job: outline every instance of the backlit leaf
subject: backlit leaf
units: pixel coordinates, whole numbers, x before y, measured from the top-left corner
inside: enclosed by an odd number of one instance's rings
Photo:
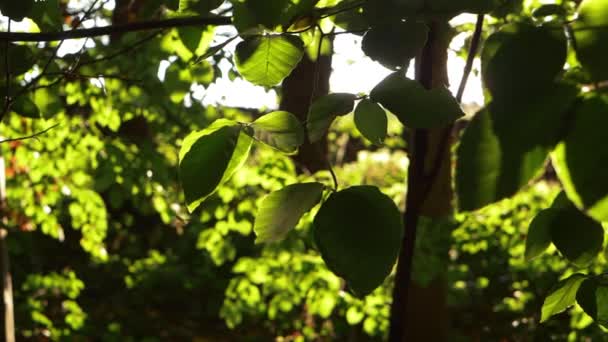
[[[267,195],[262,201],[255,219],[254,230],[257,236],[256,242],[260,243],[281,241],[289,231],[295,227],[302,216],[316,205],[320,201],[324,186],[322,183],[298,183],[287,186],[280,190]]]
[[[253,131],[253,136],[258,140],[284,153],[295,153],[299,147],[304,143],[304,130],[298,119],[291,113],[283,111],[276,111],[267,114],[254,121],[250,126]]]
[[[255,36],[257,37],[248,38],[237,45],[235,55],[235,63],[238,71],[245,79],[254,84],[268,87],[276,85],[289,75],[302,58],[304,51],[302,42],[299,38],[292,36]]]
[[[608,80],[608,66],[606,62],[606,57],[608,54],[608,2],[604,0],[584,0],[580,5],[577,18],[572,27],[575,33],[576,47],[577,56],[582,65],[590,72],[591,76],[594,81]]]
[[[567,278],[560,281],[545,299],[542,307],[541,322],[545,322],[549,318],[554,315],[562,312],[571,306],[575,304],[577,293],[581,284],[587,277],[581,273],[576,273]]]
[[[180,178],[189,210],[193,211],[224,182],[244,163],[248,155],[252,140],[249,136],[241,132],[241,126],[229,120],[218,120],[209,127],[201,131],[194,132],[185,138],[179,154],[179,164]]]
[[[554,166],[568,196],[576,206],[598,221],[608,222],[608,166],[608,151],[606,147],[606,127],[608,127],[608,96],[591,95],[585,98],[577,108],[573,119],[569,126],[567,135],[563,142],[559,144],[553,155]]]

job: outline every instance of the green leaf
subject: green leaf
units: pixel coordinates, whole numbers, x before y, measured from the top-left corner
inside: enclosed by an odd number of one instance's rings
[[[298,183],[287,186],[280,190],[267,195],[262,201],[257,213],[254,225],[254,230],[257,236],[256,243],[275,242],[284,239],[288,232],[295,227],[302,216],[313,208],[321,199],[324,187],[322,183]]]
[[[224,182],[229,179],[232,175],[246,160],[253,140],[245,134],[241,134],[241,126],[229,120],[218,120],[206,129],[192,133],[185,138],[179,154],[179,164],[180,178],[185,195],[189,211],[193,211]]]
[[[564,209],[560,209],[556,213],[550,228],[552,242],[564,257],[578,267],[587,267],[594,260],[601,250],[604,238],[604,230],[601,224],[595,221],[584,214],[574,207]]]
[[[355,98],[357,97],[353,94],[343,93],[335,93],[323,96],[315,100],[312,105],[308,114],[306,127],[307,129],[309,140],[312,142],[316,142],[324,136],[337,116],[345,115],[353,111]]]
[[[551,243],[551,228],[553,224],[557,213],[560,210],[551,208],[540,211],[532,221],[529,227],[526,241],[525,258],[527,262],[533,259],[544,253]]]
[[[419,82],[409,79],[399,72],[390,75],[378,84],[371,92],[370,97],[372,100],[379,103],[398,117],[401,122],[408,127],[413,128],[428,128],[441,127],[449,124],[453,122],[464,115],[464,114],[457,101],[446,88],[442,87],[429,90],[425,89]]]
[[[399,252],[403,235],[403,230],[400,212],[391,199],[382,193],[375,186],[356,186],[331,194],[325,203],[323,203],[314,220],[313,233],[318,248],[329,269],[339,276],[345,279],[349,286],[357,296],[365,296],[381,285],[386,277],[390,274]]]
[[[418,55],[426,43],[429,29],[424,23],[413,21],[404,22],[400,21],[372,27],[363,37],[362,46],[364,53],[372,59],[379,62],[386,67],[390,69],[399,69],[404,68],[408,65],[410,60]]]
[[[276,85],[289,75],[299,62],[303,56],[304,50],[302,41],[298,38],[293,36],[255,36],[257,37],[248,38],[237,45],[235,55],[235,63],[238,71],[245,79],[254,84],[268,87]]]
[[[547,87],[545,93],[537,93],[531,98],[525,101],[506,103],[495,101],[476,114],[462,136],[457,150],[456,183],[459,205],[462,210],[474,210],[511,196],[528,183],[541,169],[549,152],[557,142],[563,129],[563,122],[578,93],[578,89],[573,86],[560,84]]]
[[[563,142],[559,144],[552,156],[555,168],[568,196],[576,206],[598,221],[608,222],[608,180],[606,176],[608,168],[608,149],[606,149],[606,127],[608,127],[608,96],[592,95],[586,97],[576,109],[574,118],[569,125],[569,131]]]
[[[27,17],[30,13],[34,4],[34,0],[0,0],[0,11],[3,15],[8,17],[13,20],[17,21],[21,21],[25,17]]]
[[[35,62],[33,54],[29,47],[25,46],[26,45],[9,44],[8,49],[8,58],[9,68],[11,76],[16,76],[24,74],[31,69]],[[0,69],[0,77],[3,81],[6,74],[5,62],[6,58],[6,49],[3,45],[0,51],[0,61],[2,61]]]
[[[38,26],[42,31],[56,31],[61,29],[63,23],[63,19],[60,8],[59,4],[59,0],[48,0],[44,1],[36,1],[33,5],[32,9],[29,16]]]
[[[608,79],[608,66],[606,62],[606,55],[608,55],[608,3],[604,0],[584,0],[580,5],[577,18],[572,27],[575,33],[574,37],[576,41],[576,50],[577,56],[582,65],[590,72],[591,76],[594,81],[602,81]]]
[[[541,18],[549,16],[558,16],[562,17],[566,15],[567,14],[566,10],[563,5],[553,4],[544,4],[537,8],[532,12],[532,16],[537,18]]]
[[[561,28],[538,26],[522,23],[505,25],[497,32],[491,35],[485,43],[482,53],[482,74],[485,85],[490,91],[494,98],[507,101],[529,96],[542,91],[553,83],[558,75],[562,70],[566,59],[567,45],[565,34]]]
[[[186,13],[192,12],[197,14],[204,15],[217,8],[225,1],[223,0],[179,0],[179,12]]]
[[[583,282],[577,292],[576,299],[581,308],[598,323],[602,325],[608,325],[608,287],[601,278],[586,278]]]
[[[365,99],[360,101],[355,110],[354,117],[354,121],[357,128],[362,135],[376,145],[381,145],[386,137],[388,122],[387,116],[383,108],[370,100]]]
[[[37,118],[41,118],[41,114],[38,108],[34,102],[27,96],[20,96],[16,98],[11,107],[12,111],[13,111],[19,115],[25,117],[37,119]]]
[[[253,137],[258,140],[284,153],[295,153],[304,141],[304,130],[298,119],[291,113],[283,111],[276,111],[267,114],[259,118],[252,123],[250,127],[253,131]]]
[[[290,0],[275,0],[271,1],[248,0],[233,3],[234,12],[233,19],[233,23],[240,33],[259,26],[263,26],[273,31],[277,26],[285,24],[289,21],[289,9],[292,4]]]
[[[193,53],[195,53],[200,43],[203,36],[204,30],[200,28],[196,27],[181,27],[177,28],[177,32],[180,39],[184,45],[189,50]]]
[[[562,280],[555,286],[551,292],[545,299],[542,308],[541,319],[541,323],[544,322],[554,315],[562,312],[571,306],[575,304],[577,293],[582,282],[587,278],[585,274],[576,273],[567,278]]]

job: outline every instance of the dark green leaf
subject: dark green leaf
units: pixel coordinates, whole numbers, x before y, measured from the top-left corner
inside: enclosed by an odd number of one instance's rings
[[[606,57],[608,54],[608,3],[604,0],[584,0],[579,7],[578,16],[577,20],[573,23],[572,27],[575,32],[576,48],[577,56],[581,63],[589,72],[594,81],[608,80],[608,66],[606,62]]]
[[[183,44],[193,53],[195,53],[200,43],[203,36],[204,30],[200,28],[194,27],[181,27],[177,29],[178,35]]]
[[[608,126],[608,96],[587,96],[576,110],[573,122],[569,126],[569,131],[564,141],[557,147],[553,156],[554,166],[568,196],[576,206],[598,221],[608,221],[608,171],[608,150],[605,146],[607,137],[606,130]]]
[[[302,145],[304,141],[304,130],[298,119],[291,113],[283,111],[276,111],[267,114],[261,117],[254,122],[250,126],[253,131],[253,136],[258,140],[284,153],[293,153],[297,152],[298,147]]]
[[[303,56],[304,52],[303,43],[299,38],[292,36],[256,36],[258,37],[248,38],[237,45],[235,55],[235,63],[238,71],[245,79],[254,84],[264,86],[273,86],[279,83],[292,72]]]
[[[345,115],[353,111],[355,98],[357,97],[353,94],[343,93],[334,93],[316,99],[313,103],[308,114],[306,127],[307,129],[309,140],[312,142],[316,142],[324,136],[337,116]]]
[[[509,24],[504,26],[497,32],[490,36],[484,45],[482,56],[482,74],[485,85],[490,91],[495,99],[510,101],[529,96],[542,91],[553,83],[559,72],[561,72],[566,59],[567,41],[563,30],[552,27],[539,27],[528,24]]]
[[[376,145],[381,145],[386,137],[388,121],[385,111],[377,104],[369,100],[365,99],[360,101],[355,110],[354,121],[357,128],[362,135]]]
[[[464,115],[464,114],[458,103],[447,88],[442,87],[429,90],[425,89],[419,82],[409,79],[399,72],[390,75],[378,84],[372,91],[370,95],[372,100],[381,104],[398,117],[403,124],[411,128],[426,128],[441,127],[449,124],[453,122]]]
[[[541,169],[549,152],[557,142],[563,129],[563,121],[575,100],[579,89],[568,85],[554,85],[548,87],[545,93],[536,93],[526,102],[514,102],[506,104],[496,101],[477,113],[463,134],[457,150],[456,185],[460,209],[465,210],[474,210],[512,195],[529,182]]]
[[[389,69],[398,69],[406,67],[411,59],[418,55],[426,43],[429,29],[424,23],[412,21],[403,22],[399,21],[394,23],[385,23],[387,24],[372,27],[365,35],[362,42],[362,48],[366,55],[372,59],[379,62]]]
[[[0,11],[3,15],[8,17],[13,20],[17,21],[21,21],[25,17],[29,16],[30,13],[34,4],[34,0],[0,0]]]
[[[179,0],[179,12],[187,13],[190,12],[199,14],[204,15],[213,10],[219,7],[225,0]]]
[[[24,45],[10,44],[8,47],[8,59],[10,74],[13,76],[17,76],[25,73],[31,69],[35,62],[34,57],[30,48]],[[5,63],[6,57],[6,49],[3,42],[0,51],[0,59],[1,63],[0,72],[0,77],[3,81],[6,73]]]
[[[194,132],[184,139],[179,156],[179,162],[180,178],[189,210],[193,211],[224,182],[244,163],[248,155],[252,140],[249,136],[241,133],[241,126],[228,120],[218,120],[209,127],[201,131]]]
[[[530,224],[526,240],[525,259],[528,261],[541,255],[551,245],[551,227],[555,222],[555,218],[560,209],[551,208],[543,210],[537,214]]]
[[[247,31],[248,29],[255,28],[258,26],[263,26],[273,31],[278,26],[287,24],[291,18],[289,16],[288,11],[291,5],[290,0],[276,0],[270,1],[250,0],[246,0],[242,2],[233,2],[234,12],[233,21],[236,28],[241,32]]]
[[[532,14],[534,17],[539,18],[550,16],[564,16],[567,14],[565,9],[562,5],[554,4],[544,4],[533,11]]]
[[[63,22],[63,18],[60,9],[59,4],[59,0],[48,0],[44,1],[36,1],[33,6],[33,7],[29,16],[39,27],[43,31],[56,31],[61,29]]]
[[[12,111],[13,111],[21,116],[32,118],[41,118],[41,114],[38,108],[34,102],[27,96],[22,95],[16,98],[11,107]]]
[[[256,242],[260,243],[269,242],[275,242],[284,239],[288,232],[295,227],[302,216],[316,205],[320,201],[324,186],[322,183],[299,183],[287,186],[280,190],[267,195],[262,201],[255,219],[254,230],[257,236]]]
[[[365,296],[382,284],[384,280],[390,273],[397,258],[400,249],[403,233],[400,212],[391,199],[372,186],[356,186],[331,194],[325,203],[323,203],[314,220],[313,232],[316,243],[327,266],[336,274],[344,278],[349,286],[357,296]]]
[[[586,278],[585,274],[576,273],[567,278],[562,280],[555,286],[551,292],[545,299],[542,307],[541,322],[544,322],[552,316],[562,312],[571,306],[574,305],[578,290],[582,283]]]
[[[576,299],[581,308],[598,323],[602,325],[608,325],[608,287],[605,283],[605,280],[601,278],[587,278],[580,286],[576,295]]]
[[[557,210],[551,224],[550,230],[552,242],[564,257],[574,264],[579,267],[587,267],[594,260],[601,250],[604,238],[604,230],[601,224],[588,217],[573,206]]]

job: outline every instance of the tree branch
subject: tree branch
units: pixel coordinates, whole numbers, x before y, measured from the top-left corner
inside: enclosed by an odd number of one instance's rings
[[[31,33],[17,32],[0,32],[0,41],[14,42],[18,41],[23,42],[45,42],[94,37],[130,32],[162,29],[189,26],[205,26],[209,25],[216,26],[223,26],[232,24],[231,17],[223,16],[215,17],[189,17],[168,19],[164,20],[139,22],[117,25],[113,25],[67,31]]]

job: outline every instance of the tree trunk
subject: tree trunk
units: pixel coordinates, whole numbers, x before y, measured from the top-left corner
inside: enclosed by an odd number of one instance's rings
[[[13,300],[12,277],[10,271],[10,267],[8,247],[6,241],[8,235],[8,231],[5,226],[6,222],[5,214],[6,212],[6,179],[4,158],[0,153],[0,240],[0,254],[3,289],[4,322],[5,340],[7,342],[15,342],[14,315]]]
[[[280,106],[280,110],[288,111],[296,116],[302,123],[306,122],[308,112],[311,100],[329,93],[329,82],[331,74],[332,52],[327,55],[323,55],[314,62],[306,53],[298,65],[288,77],[282,83],[282,93]],[[305,143],[299,148],[299,152],[293,157],[299,172],[307,171],[312,173],[326,168],[327,164],[326,159],[328,151],[326,138],[321,139],[318,143],[311,144],[306,135]]]
[[[417,229],[421,217],[433,220],[443,220],[453,213],[450,145],[452,126],[435,129],[413,129],[410,135],[409,153],[410,163],[408,173],[408,185],[404,218],[405,234],[397,269],[391,314],[390,342],[415,341],[446,341],[448,337],[447,284],[445,277],[447,269],[436,272],[437,276],[426,285],[419,285],[412,277],[414,251]],[[430,31],[427,43],[421,55],[416,59],[416,78],[427,89],[446,86],[448,82],[447,73],[447,51],[449,43],[449,25],[441,22],[429,22]],[[431,232],[430,234],[440,234],[444,238],[449,239],[450,231],[444,227],[445,231]],[[447,250],[440,249],[435,252],[441,254],[440,258],[447,258]],[[437,229],[443,225],[431,225],[420,229]]]

